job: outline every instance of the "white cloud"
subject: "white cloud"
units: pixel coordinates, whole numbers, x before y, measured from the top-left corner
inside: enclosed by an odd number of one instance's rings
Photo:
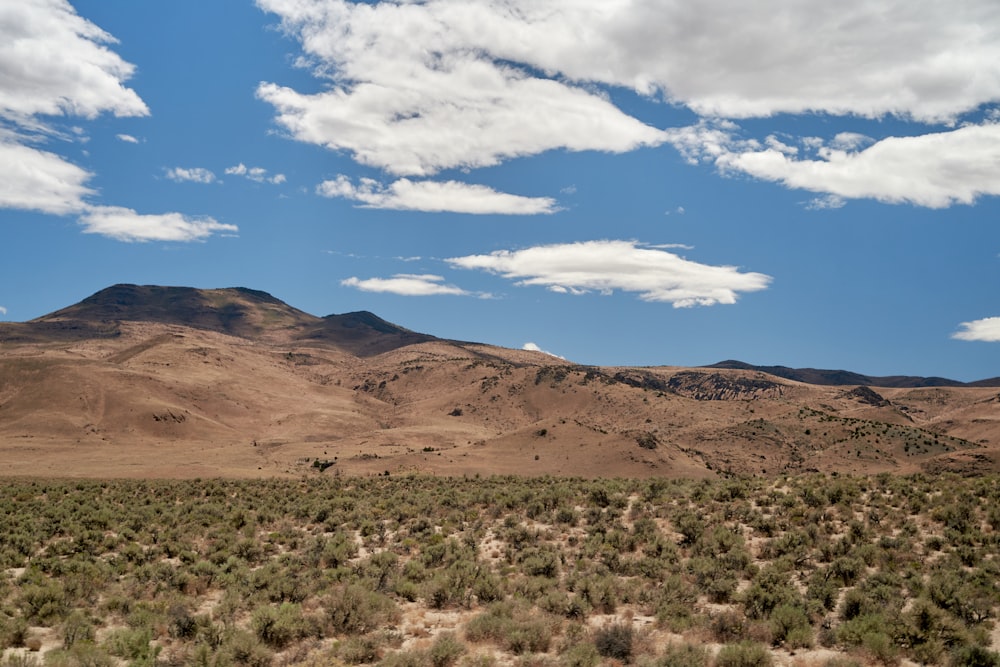
[[[132,135],[120,133],[115,136],[121,141],[128,143],[136,144],[140,143],[138,139]]]
[[[120,241],[134,242],[155,241],[170,241],[183,242],[203,240],[216,233],[228,233],[235,234],[238,230],[238,226],[220,223],[209,217],[193,217],[175,213],[144,215],[127,208],[111,206],[97,206],[89,208],[79,219],[86,233],[94,233],[110,237]]]
[[[143,116],[149,113],[145,104],[133,90],[124,86],[124,82],[132,75],[134,68],[105,45],[117,43],[113,37],[82,17],[64,0],[20,0],[0,3],[0,116],[36,130],[44,127],[37,116],[77,116],[92,118],[106,111],[118,116]]]
[[[298,36],[317,70],[341,84],[372,83],[378,87],[368,99],[385,101],[407,91],[419,90],[421,81],[453,82],[454,78],[433,79],[430,72],[456,73],[460,62],[514,63],[565,80],[623,86],[650,95],[659,93],[706,116],[738,118],[818,111],[876,117],[890,113],[932,121],[949,118],[1000,98],[1000,10],[992,0],[966,0],[960,7],[930,2],[903,3],[886,0],[845,0],[834,5],[822,2],[714,0],[692,3],[621,0],[431,0],[419,3],[353,3],[340,0],[258,0],[258,5],[281,16],[285,29]],[[356,91],[343,89],[348,98]]]
[[[167,169],[166,174],[168,179],[178,182],[183,182],[187,181],[205,184],[209,184],[215,181],[216,177],[214,173],[207,169],[198,167],[189,169],[178,167]]]
[[[715,158],[720,169],[742,172],[761,179],[779,182],[787,187],[825,193],[847,199],[869,198],[889,203],[907,203],[932,208],[943,208],[957,203],[972,204],[981,195],[1000,195],[1000,124],[970,125],[949,131],[910,137],[889,137],[876,142],[861,151],[851,151],[829,147],[818,150],[818,159],[795,159],[773,149],[727,152]]]
[[[961,330],[953,334],[952,338],[969,341],[1000,342],[1000,317],[991,317],[960,324]]]
[[[283,28],[301,42],[304,55],[299,61],[327,85],[322,92],[308,94],[266,81],[256,93],[276,109],[276,122],[295,139],[350,153],[357,161],[398,175],[427,176],[449,167],[477,168],[553,149],[624,152],[670,140],[692,161],[732,157],[732,129],[722,119],[765,118],[781,114],[830,114],[954,124],[964,115],[1000,100],[1000,6],[993,0],[964,0],[959,7],[945,3],[848,0],[839,3],[723,0],[684,3],[643,0],[487,0],[361,3],[344,0],[256,0],[259,6],[280,16]],[[920,182],[944,187],[927,197],[880,179],[871,189],[859,186],[869,177],[865,160],[842,161],[835,170],[800,155],[810,142],[774,134],[760,140],[745,140],[730,168],[817,192],[933,206],[969,201],[961,185],[934,183],[955,170],[954,155],[935,162],[926,154],[906,172]],[[622,112],[608,93],[617,86],[686,107],[712,122],[694,132],[658,130]],[[825,143],[828,150],[863,154],[894,138],[873,139],[857,133],[844,133]],[[993,194],[994,173],[976,174],[970,191]]]
[[[842,197],[835,195],[824,195],[814,198],[805,204],[806,210],[833,210],[841,208],[846,205],[846,200]]]
[[[428,274],[397,274],[389,278],[379,278],[361,279],[353,277],[341,281],[341,285],[358,289],[362,291],[380,293],[388,293],[407,296],[455,295],[470,295],[471,293],[452,285],[444,284],[444,277]]]
[[[560,356],[542,349],[536,344],[533,342],[526,342],[522,347],[523,350],[542,353],[556,358],[565,360],[565,357]]]
[[[93,190],[85,186],[93,174],[67,161],[58,155],[6,140],[0,135],[0,208],[12,208],[60,215],[79,211],[85,206],[84,197],[94,194]]]
[[[675,307],[735,303],[738,293],[765,289],[772,279],[759,273],[742,273],[736,267],[699,264],[662,250],[643,246],[635,241],[604,240],[539,246],[513,251],[503,250],[484,255],[451,258],[444,261],[455,267],[488,271],[516,281],[519,286],[543,286],[555,292],[578,294],[595,291],[606,295],[618,290],[638,293],[641,300],[670,303]]]
[[[830,143],[830,146],[835,149],[849,151],[856,150],[863,146],[871,144],[874,140],[870,137],[859,133],[849,132],[841,132],[836,135]],[[818,146],[814,145],[814,148],[821,148],[822,142]]]
[[[267,176],[268,170],[261,167],[248,167],[242,163],[225,169],[225,174],[243,176],[252,181],[260,183],[281,184],[286,182],[286,175],[278,173],[273,176]]]
[[[529,73],[530,61],[503,54],[504,41],[530,42],[539,36],[530,22],[540,14],[527,3],[454,2],[440,1],[416,4],[259,0],[258,5],[281,16],[284,28],[299,39],[318,76],[333,83],[327,91],[308,95],[270,82],[258,87],[258,97],[276,107],[278,123],[299,140],[350,152],[358,162],[400,175],[427,176],[445,168],[490,166],[513,157],[531,155],[553,149],[621,152],[663,141],[662,133],[623,113],[601,94],[557,77]],[[556,14],[557,37],[568,33]],[[527,54],[538,44],[528,44]]]
[[[8,311],[7,310],[5,307],[0,306],[0,315],[6,316]]]
[[[553,213],[558,210],[555,200],[550,198],[533,198],[499,192],[482,185],[467,184],[456,181],[437,182],[433,181],[414,181],[404,178],[385,186],[375,180],[364,178],[356,185],[345,175],[338,175],[336,179],[325,181],[317,187],[317,193],[326,197],[340,197],[360,202],[368,208],[475,214],[518,214],[525,215]]]
[[[135,69],[105,45],[117,43],[115,39],[92,23],[80,17],[66,0],[26,0],[0,3],[0,208],[14,208],[58,215],[78,214],[85,232],[101,234],[121,241],[197,241],[219,232],[236,233],[238,227],[220,223],[209,217],[191,217],[178,213],[144,215],[127,208],[91,204],[87,199],[97,193],[85,185],[94,175],[61,156],[29,145],[45,137],[85,141],[85,129],[74,125],[63,132],[50,123],[53,117],[72,116],[91,119],[106,111],[118,116],[146,116],[150,111],[136,93],[123,85]],[[209,182],[210,171],[174,169],[167,176],[176,179]],[[136,137],[118,133],[120,141],[138,143]]]
[[[778,182],[789,188],[806,190],[827,195],[813,200],[809,208],[837,208],[849,199],[871,199],[894,204],[905,203],[932,208],[942,208],[957,204],[972,204],[982,195],[1000,195],[1000,123],[973,124],[946,131],[914,136],[886,137],[858,150],[847,148],[864,146],[870,142],[864,135],[840,133],[827,145],[813,136],[802,142],[815,157],[801,157],[739,136],[737,127],[727,122],[701,122],[697,125],[669,130],[670,140],[690,163],[713,162],[722,172],[746,174],[764,180]]]

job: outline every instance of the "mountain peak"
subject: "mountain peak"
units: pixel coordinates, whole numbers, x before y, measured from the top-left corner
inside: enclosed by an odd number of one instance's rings
[[[117,322],[147,322],[204,329],[246,338],[263,338],[292,341],[321,341],[358,356],[370,356],[408,345],[435,340],[433,336],[418,333],[387,321],[368,311],[361,311],[318,317],[297,309],[266,292],[243,287],[208,289],[178,286],[116,284],[99,291],[76,304],[41,317],[30,323],[34,336],[88,337],[94,329],[117,329]]]
[[[292,307],[266,292],[241,287],[216,289],[202,289],[190,287],[123,284],[117,284],[99,291],[76,304],[39,318],[35,322],[49,322],[59,320],[73,320],[91,322],[126,321],[139,321],[186,326],[217,331],[233,335],[248,337],[259,335],[268,330],[293,328],[314,322],[317,318]]]

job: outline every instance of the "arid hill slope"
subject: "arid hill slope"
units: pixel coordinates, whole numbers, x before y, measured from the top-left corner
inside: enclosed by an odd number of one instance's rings
[[[0,475],[57,475],[119,477],[180,477],[406,473],[706,477],[721,474],[776,474],[808,470],[855,472],[956,470],[967,473],[998,469],[1000,455],[1000,391],[993,386],[889,387],[812,385],[750,369],[716,368],[600,368],[572,365],[544,354],[439,339],[410,331],[365,312],[319,318],[298,310],[265,293],[239,288],[216,290],[118,285],[33,322],[0,324]]]

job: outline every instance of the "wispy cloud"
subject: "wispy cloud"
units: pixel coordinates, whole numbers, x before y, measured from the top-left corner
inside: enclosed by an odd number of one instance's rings
[[[175,213],[144,215],[128,208],[109,206],[97,206],[89,209],[81,216],[80,221],[86,233],[94,233],[129,242],[162,241],[186,242],[203,240],[214,234],[221,233],[235,234],[238,230],[237,226],[218,222],[210,217],[193,217]]]
[[[833,210],[841,208],[846,205],[846,201],[843,197],[836,195],[825,195],[815,198],[805,203],[806,210]]]
[[[122,133],[115,136],[122,142],[136,144],[140,143],[139,139],[131,135]]]
[[[454,267],[487,271],[515,281],[518,286],[542,286],[559,293],[583,294],[595,291],[607,295],[617,290],[636,293],[645,301],[670,303],[675,307],[704,306],[735,303],[738,293],[763,290],[771,283],[771,277],[760,273],[745,273],[733,266],[714,266],[696,263],[660,249],[646,247],[634,241],[604,240],[530,247],[522,250],[500,250],[489,254],[450,258],[445,261]]]
[[[192,182],[205,184],[209,184],[216,181],[216,176],[212,171],[207,169],[198,167],[187,169],[189,168],[174,167],[166,170],[166,175],[168,179],[178,182]]]
[[[527,215],[553,213],[558,210],[555,200],[550,198],[534,198],[499,192],[485,186],[462,183],[457,181],[413,181],[403,178],[385,186],[375,180],[363,178],[356,185],[347,176],[339,175],[336,179],[325,181],[317,187],[317,193],[326,197],[339,197],[359,202],[369,208],[421,211],[428,212],[450,212],[470,214],[512,214]]]
[[[453,285],[446,284],[442,276],[428,274],[397,274],[389,278],[375,278],[363,279],[352,277],[341,281],[342,286],[352,287],[362,291],[410,296],[454,295],[467,296],[472,293]]]
[[[262,183],[279,184],[285,183],[287,179],[284,174],[279,173],[272,176],[268,176],[268,170],[261,167],[248,167],[242,163],[225,169],[225,174],[242,176],[254,182]]]
[[[960,323],[960,330],[952,335],[952,338],[967,341],[1000,342],[1000,317],[991,317],[973,321]]]
[[[0,315],[5,316],[6,316],[8,311],[7,310],[5,307],[1,306],[0,307]]]

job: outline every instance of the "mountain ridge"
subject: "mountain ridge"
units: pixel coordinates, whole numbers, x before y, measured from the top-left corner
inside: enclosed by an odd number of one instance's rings
[[[755,365],[736,360],[724,360],[701,368],[750,370],[809,384],[832,386],[847,386],[854,385],[901,388],[938,387],[1000,387],[1000,377],[990,378],[969,382],[965,382],[934,376],[870,376],[850,371],[808,368],[794,368],[778,365]]]
[[[1000,394],[993,388],[962,386],[880,387],[815,385],[763,372],[741,362],[722,362],[737,368],[629,367],[580,366],[542,353],[445,339],[412,331],[364,311],[318,317],[294,308],[265,292],[243,288],[209,290],[116,284],[78,303],[25,323],[0,323],[0,474],[151,477],[238,476],[332,474],[505,474],[698,478],[816,471],[855,474],[908,471],[976,473],[1000,469]]]
[[[444,339],[411,330],[386,320],[367,310],[317,316],[298,309],[265,291],[243,287],[204,289],[181,286],[138,285],[122,283],[101,290],[75,304],[42,316],[25,324],[37,326],[34,335],[93,336],[115,336],[111,323],[122,321],[151,321],[206,329],[249,338],[272,335],[282,332],[290,339],[338,344],[356,356],[372,356],[410,345]],[[871,376],[845,370],[788,367],[781,365],[756,365],[731,359],[704,366],[700,368],[753,371],[803,383],[826,386],[868,386],[902,388],[937,387],[1000,387],[1000,377],[965,382],[939,377],[907,376]],[[65,327],[66,321],[81,322],[78,326]],[[6,339],[0,329],[0,342]]]

